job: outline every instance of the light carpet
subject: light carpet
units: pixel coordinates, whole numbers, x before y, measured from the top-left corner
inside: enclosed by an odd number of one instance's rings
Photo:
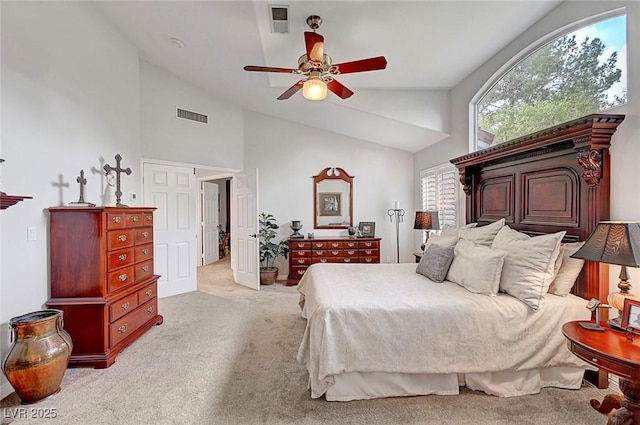
[[[422,396],[346,402],[328,402],[323,399],[311,399],[307,384],[307,371],[294,360],[307,321],[300,317],[297,290],[278,283],[253,291],[232,282],[228,259],[198,269],[198,291],[158,300],[164,323],[153,328],[118,356],[114,365],[106,369],[68,368],[59,393],[34,405],[26,406],[26,418],[13,418],[21,406],[15,394],[4,399],[1,404],[2,423],[27,424],[191,424],[437,424],[484,425],[507,424],[533,425],[580,424],[605,424],[607,419],[588,406],[591,398],[601,399],[603,394],[587,384],[580,390],[544,389],[541,394],[511,398],[500,398],[462,388],[458,396]],[[32,416],[47,410],[56,414],[56,418],[40,419]]]

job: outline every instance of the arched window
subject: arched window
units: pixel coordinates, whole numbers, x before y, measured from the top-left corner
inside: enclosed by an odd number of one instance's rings
[[[619,15],[601,20],[561,36],[543,45],[519,62],[505,73],[489,88],[475,105],[475,150],[479,150],[564,122],[624,104],[627,100],[626,69],[626,15]]]

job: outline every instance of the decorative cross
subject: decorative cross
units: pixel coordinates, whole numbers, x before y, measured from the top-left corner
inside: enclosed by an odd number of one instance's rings
[[[116,174],[116,206],[120,207],[127,206],[120,203],[122,194],[121,189],[121,178],[120,174],[123,172],[129,176],[132,172],[130,168],[123,169],[120,165],[120,162],[122,158],[120,154],[116,154],[115,158],[116,162],[116,167],[113,167],[106,163],[103,168],[107,174],[113,170]]]
[[[85,202],[84,197],[84,186],[86,185],[87,181],[85,177],[84,176],[84,170],[80,170],[80,174],[77,178],[76,180],[80,185],[80,193],[79,200],[76,202],[71,202],[71,205],[78,206],[90,206],[92,207],[96,205],[92,203]]]

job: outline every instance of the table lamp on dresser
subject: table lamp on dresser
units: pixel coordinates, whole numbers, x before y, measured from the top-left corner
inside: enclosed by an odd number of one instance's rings
[[[425,245],[428,240],[429,236],[429,230],[438,229],[440,228],[439,224],[438,211],[416,211],[415,221],[414,225],[414,229],[419,230],[426,230],[426,236],[423,243],[421,245],[421,251],[424,251]]]
[[[629,292],[631,288],[627,267],[640,267],[640,222],[619,222],[606,221],[598,223],[594,231],[582,247],[570,257],[618,265],[621,266],[618,285],[619,291],[608,295],[608,304],[619,311],[619,317],[608,320],[610,326],[621,329],[621,318],[624,307],[625,298],[638,299],[635,295]]]

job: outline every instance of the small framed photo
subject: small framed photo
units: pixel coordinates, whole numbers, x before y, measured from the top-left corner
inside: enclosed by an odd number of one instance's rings
[[[362,237],[375,237],[375,222],[359,222],[358,229],[358,234]]]
[[[322,192],[318,194],[318,207],[319,211],[318,212],[320,216],[341,216],[341,193],[330,193]]]
[[[640,334],[640,300],[636,300],[628,298],[625,298],[623,314],[622,315],[622,328],[636,334]]]

